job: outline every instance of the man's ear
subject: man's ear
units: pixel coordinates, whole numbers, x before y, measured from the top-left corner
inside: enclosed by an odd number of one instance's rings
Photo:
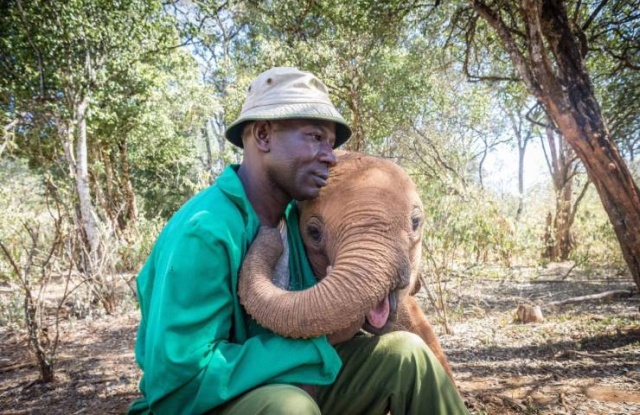
[[[253,123],[252,128],[251,134],[256,143],[257,147],[261,150],[265,152],[269,152],[270,151],[272,135],[273,128],[273,124],[271,122],[264,120],[260,120]]]

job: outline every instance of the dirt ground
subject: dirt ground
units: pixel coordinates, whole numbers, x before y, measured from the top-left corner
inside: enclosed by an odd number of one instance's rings
[[[567,269],[557,265],[546,269],[528,270],[512,270],[501,276],[490,270],[471,279],[462,276],[447,282],[453,334],[440,334],[440,339],[453,367],[459,388],[472,414],[640,414],[640,296],[601,301],[583,301],[562,306],[547,306],[549,302],[613,290],[634,289],[630,279],[605,273],[585,275],[574,271],[564,279]],[[0,326],[0,414],[122,414],[138,395],[137,384],[140,374],[134,362],[133,348],[139,313],[129,304],[117,315],[66,319],[62,324],[55,383],[45,385],[37,383],[38,374],[33,357],[27,350],[27,337],[5,326]],[[515,309],[521,303],[541,305],[546,321],[535,324],[521,324],[514,321]],[[421,292],[428,315],[434,313]]]

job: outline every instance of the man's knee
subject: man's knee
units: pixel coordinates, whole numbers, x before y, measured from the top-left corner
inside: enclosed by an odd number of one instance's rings
[[[318,406],[310,395],[298,387],[287,385],[274,385],[268,387],[268,396],[265,400],[262,409],[259,413],[266,415],[320,415],[320,411]]]
[[[381,340],[379,346],[382,352],[389,355],[394,356],[399,359],[408,359],[413,360],[417,354],[421,356],[430,351],[422,339],[417,335],[413,333],[404,331],[395,331],[381,336]]]
[[[259,387],[250,391],[219,408],[215,409],[208,414],[213,415],[243,415],[247,414],[258,415],[320,415],[319,408],[311,396],[303,390],[295,386],[280,384],[268,385]]]
[[[383,335],[379,347],[380,352],[384,354],[384,359],[390,365],[403,370],[415,371],[422,373],[435,370],[439,372],[441,368],[440,362],[422,339],[417,335],[413,333],[402,331],[398,331]]]

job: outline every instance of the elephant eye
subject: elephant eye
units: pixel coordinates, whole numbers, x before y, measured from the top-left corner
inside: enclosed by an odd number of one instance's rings
[[[316,243],[320,242],[322,238],[322,226],[321,221],[317,218],[311,218],[306,226],[306,231],[307,235],[310,239]]]
[[[417,231],[422,221],[422,218],[420,217],[413,217],[412,220],[412,229],[414,232]]]
[[[422,224],[423,220],[423,214],[422,209],[416,206],[413,210],[411,217],[411,222],[412,232],[416,232]]]

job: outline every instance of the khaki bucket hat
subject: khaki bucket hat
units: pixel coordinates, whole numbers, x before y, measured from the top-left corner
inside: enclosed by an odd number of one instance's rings
[[[242,138],[243,126],[245,122],[259,120],[306,119],[315,119],[333,121],[336,125],[336,147],[344,143],[351,135],[351,130],[349,126],[330,100],[327,87],[313,74],[288,67],[275,67],[260,74],[250,85],[240,115],[225,131],[226,138],[232,143],[239,147],[243,147]]]

